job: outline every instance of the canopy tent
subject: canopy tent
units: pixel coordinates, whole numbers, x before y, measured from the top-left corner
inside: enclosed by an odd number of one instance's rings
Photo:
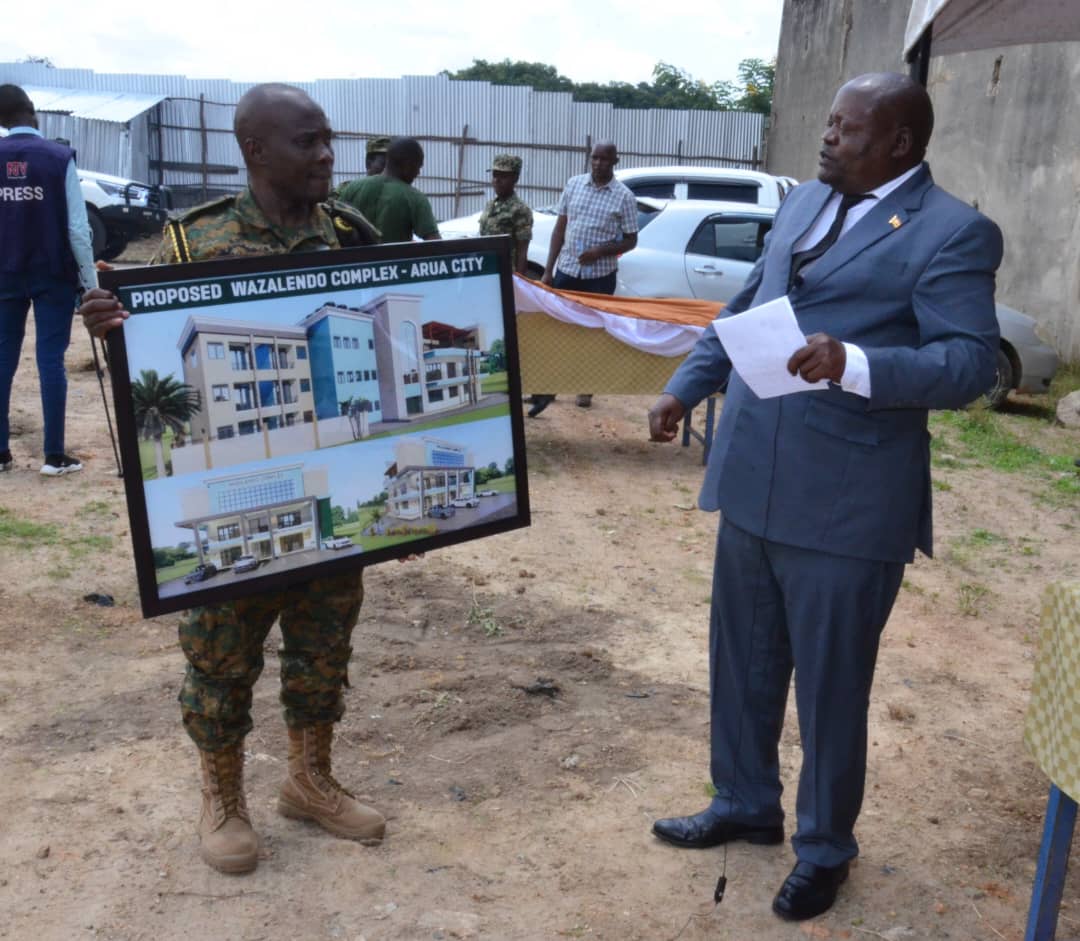
[[[904,41],[904,57],[911,64],[913,76],[925,83],[930,55],[938,55],[1011,45],[1080,40],[1080,4],[1075,0],[912,0]]]

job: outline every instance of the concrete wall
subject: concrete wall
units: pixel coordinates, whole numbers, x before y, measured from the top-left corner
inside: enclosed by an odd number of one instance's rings
[[[1066,359],[1080,359],[1080,109],[1073,107],[1080,76],[1080,43],[1059,43],[1003,48],[936,58],[932,62],[928,86],[936,111],[936,128],[928,156],[936,181],[995,220],[1005,233],[1006,255],[998,276],[998,299],[1034,317],[1040,324],[1040,332]],[[906,70],[900,55],[909,4],[887,0],[785,0],[768,155],[768,171],[804,180],[814,177],[822,126],[836,87],[863,71]]]

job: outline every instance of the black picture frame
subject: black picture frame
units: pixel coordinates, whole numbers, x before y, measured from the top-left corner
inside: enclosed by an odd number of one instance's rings
[[[130,317],[106,339],[141,609],[146,617],[228,601],[527,526],[530,514],[509,239],[505,237],[419,242],[308,253],[252,256],[101,272],[100,285],[117,295]]]

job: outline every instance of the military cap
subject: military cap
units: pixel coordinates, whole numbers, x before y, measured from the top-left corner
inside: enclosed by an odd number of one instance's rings
[[[390,141],[390,137],[375,137],[367,141],[366,146],[366,154],[386,153],[388,149]]]
[[[492,171],[507,172],[516,174],[520,173],[522,166],[522,161],[520,157],[508,154],[500,154],[495,156],[492,162]]]

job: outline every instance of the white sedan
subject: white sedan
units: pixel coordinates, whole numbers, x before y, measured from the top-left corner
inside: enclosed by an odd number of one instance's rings
[[[626,296],[659,297],[689,297],[726,302],[731,300],[740,290],[762,249],[764,238],[771,227],[775,209],[734,202],[716,202],[692,200],[656,200],[639,198],[637,202],[639,230],[637,247],[619,259],[616,294]],[[534,224],[534,236],[528,251],[530,273],[538,276],[547,260],[548,245],[556,217],[538,212]]]

